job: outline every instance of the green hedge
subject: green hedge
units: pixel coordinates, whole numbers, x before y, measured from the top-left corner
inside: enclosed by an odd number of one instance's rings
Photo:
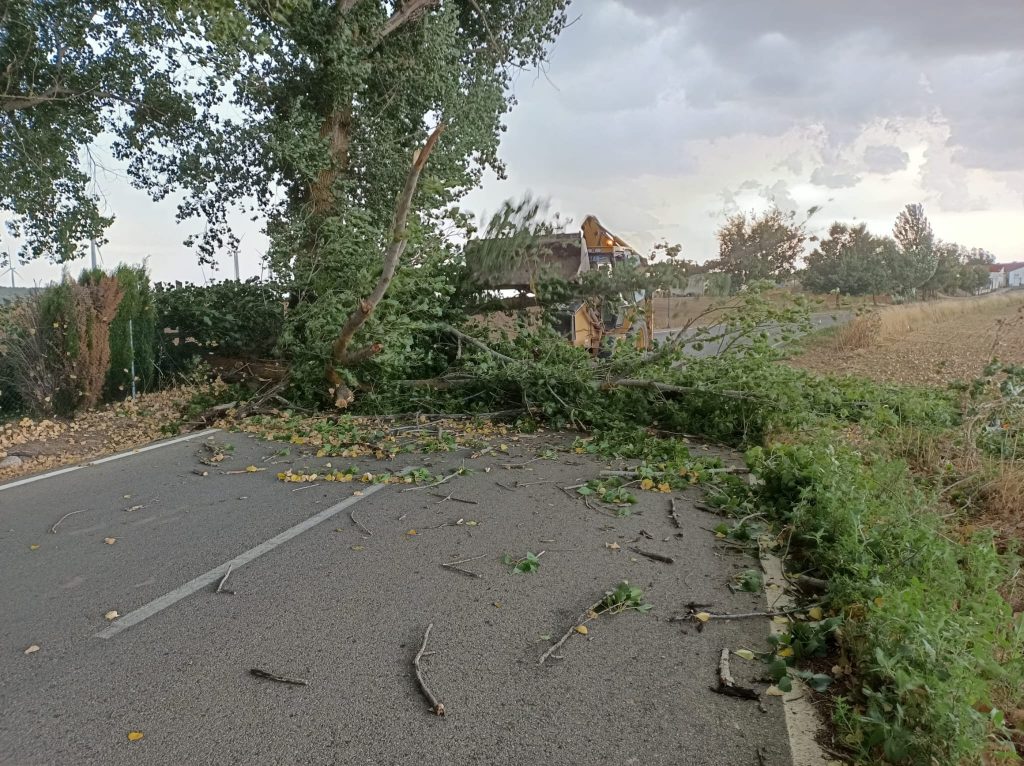
[[[285,311],[284,297],[277,286],[254,279],[243,282],[229,281],[202,286],[187,284],[168,285],[159,283],[155,285],[154,300],[156,315],[157,357],[161,373],[167,375],[187,370],[197,358],[210,352],[231,356],[254,358],[271,356],[275,351],[283,328]]]

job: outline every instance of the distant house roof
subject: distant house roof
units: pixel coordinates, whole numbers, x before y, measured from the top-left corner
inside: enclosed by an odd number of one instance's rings
[[[544,276],[572,280],[589,269],[588,252],[581,234],[576,233],[546,235],[522,242],[512,240],[492,239],[474,240],[466,245],[466,262],[475,281],[482,286],[494,289],[527,289]]]
[[[989,267],[989,271],[995,273],[1001,272],[1008,273],[1019,269],[1024,268],[1024,262],[1010,262],[1012,263],[998,264],[991,264]]]

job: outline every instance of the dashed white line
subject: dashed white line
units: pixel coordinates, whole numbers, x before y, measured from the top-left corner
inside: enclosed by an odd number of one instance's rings
[[[350,497],[316,514],[229,561],[223,563],[177,588],[118,619],[108,627],[95,635],[96,638],[108,639],[154,615],[188,596],[220,579],[229,567],[235,570],[342,511],[387,486],[383,484],[369,485],[362,491],[362,495]]]

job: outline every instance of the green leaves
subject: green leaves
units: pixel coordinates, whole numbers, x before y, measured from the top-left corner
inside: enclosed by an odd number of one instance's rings
[[[502,558],[502,562],[506,565],[511,566],[514,573],[532,573],[538,571],[540,564],[540,556],[543,554],[535,554],[531,552],[527,552],[523,558],[515,559],[507,554]]]
[[[643,599],[643,592],[640,588],[632,586],[626,581],[622,581],[612,591],[607,591],[605,597],[595,610],[599,614],[616,614],[626,610],[635,610],[645,614],[654,607]]]

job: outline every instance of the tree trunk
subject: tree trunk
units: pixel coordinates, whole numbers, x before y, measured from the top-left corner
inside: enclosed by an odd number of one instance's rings
[[[350,103],[330,113],[321,126],[320,135],[328,141],[330,163],[310,186],[310,198],[314,212],[320,214],[329,212],[334,202],[334,185],[338,178],[348,171],[353,111]]]
[[[389,244],[384,254],[382,273],[371,295],[361,300],[342,328],[333,344],[325,372],[336,407],[344,409],[354,400],[354,393],[344,383],[336,368],[355,366],[383,350],[383,346],[377,341],[355,351],[349,351],[349,346],[355,335],[369,318],[386,293],[393,278],[408,239],[407,222],[413,198],[422,172],[445,127],[442,122],[430,134],[423,147],[415,152],[404,186],[397,200],[390,233]]]

